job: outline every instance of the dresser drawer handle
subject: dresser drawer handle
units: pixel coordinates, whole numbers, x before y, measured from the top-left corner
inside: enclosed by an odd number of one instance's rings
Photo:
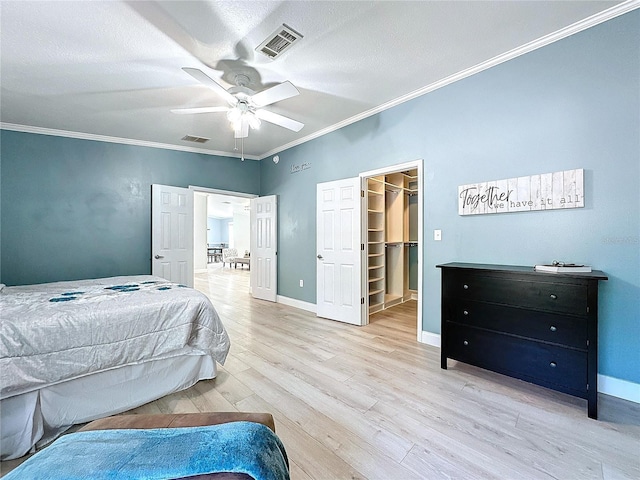
[[[551,293],[550,298],[555,300],[556,298],[557,300],[557,295],[553,294],[552,295]]]
[[[550,325],[550,331],[555,332],[557,331],[557,327],[552,325],[551,327]]]
[[[467,346],[469,345],[469,342],[466,340],[464,340],[463,343],[466,347]]]
[[[467,290],[469,287],[467,284],[463,284],[463,289]]]
[[[463,313],[463,315],[468,316],[469,314],[470,313],[466,310],[464,310]]]
[[[557,367],[557,363],[555,362],[550,362],[550,366],[551,368],[555,368]]]

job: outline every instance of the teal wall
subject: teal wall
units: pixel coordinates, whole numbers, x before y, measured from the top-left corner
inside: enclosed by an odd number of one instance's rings
[[[277,165],[267,159],[261,162],[261,195],[279,195],[279,294],[315,304],[316,274],[316,183],[356,176],[361,172],[417,159],[424,159],[424,275],[423,280],[424,330],[440,332],[440,272],[434,265],[451,261],[527,265],[559,259],[590,264],[608,274],[610,280],[602,284],[599,309],[600,373],[640,384],[640,49],[640,11],[637,10],[341,129],[280,153]],[[457,185],[558,171],[584,167],[586,206],[580,209],[467,216],[457,215]],[[311,168],[291,174],[291,166],[310,162]],[[433,229],[442,229],[442,242],[433,242]],[[297,286],[302,277],[305,288]]]
[[[150,199],[152,183],[186,187],[193,185],[255,194],[259,193],[259,162],[168,150],[24,133],[2,130],[0,139],[1,167],[1,280],[8,285],[37,283],[61,280],[150,273]]]

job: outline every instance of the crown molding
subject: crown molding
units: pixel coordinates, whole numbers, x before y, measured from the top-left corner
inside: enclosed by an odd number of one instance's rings
[[[267,152],[259,158],[262,159],[322,136],[401,104],[468,77],[510,60],[548,45],[636,9],[640,8],[640,0],[628,0],[615,6],[586,18],[562,29],[537,39],[485,61],[402,96],[380,105],[312,134]]]
[[[565,38],[634,10],[640,8],[640,0],[628,0],[566,27],[485,61],[433,83],[349,118],[299,139],[258,155],[243,155],[246,160],[260,160],[333,132],[354,123],[473,75]],[[239,155],[221,151],[215,151],[198,148],[100,135],[0,122],[0,129],[12,130],[22,132],[82,139],[180,151],[235,158],[242,158]]]
[[[187,152],[235,158],[241,158],[241,156],[221,151],[214,151],[195,147],[183,146],[146,141],[116,137],[85,133],[31,126],[0,122],[0,129],[14,131],[79,139],[121,144]],[[244,155],[245,160],[260,160],[260,156],[250,155]]]

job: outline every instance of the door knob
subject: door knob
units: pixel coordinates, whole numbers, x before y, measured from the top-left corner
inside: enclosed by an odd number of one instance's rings
[[[155,258],[156,259],[160,259],[165,257],[160,255],[155,255],[154,259]]]
[[[319,254],[317,256],[318,259],[322,260],[323,258],[323,256]]]

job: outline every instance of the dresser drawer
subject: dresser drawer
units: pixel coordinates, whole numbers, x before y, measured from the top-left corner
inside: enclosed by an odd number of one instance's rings
[[[506,277],[496,277],[462,271],[445,272],[443,283],[443,295],[449,298],[480,301],[529,308],[546,311],[586,316],[587,312],[588,287],[585,285],[510,278]]]
[[[536,383],[556,386],[575,395],[585,396],[587,381],[587,352],[547,344],[450,323],[447,327],[446,342],[447,356],[460,361]]]
[[[554,343],[579,349],[586,350],[587,346],[588,331],[586,318],[569,316],[549,313],[494,304],[490,304],[466,300],[452,301],[443,307],[446,320],[458,323],[487,329]]]

